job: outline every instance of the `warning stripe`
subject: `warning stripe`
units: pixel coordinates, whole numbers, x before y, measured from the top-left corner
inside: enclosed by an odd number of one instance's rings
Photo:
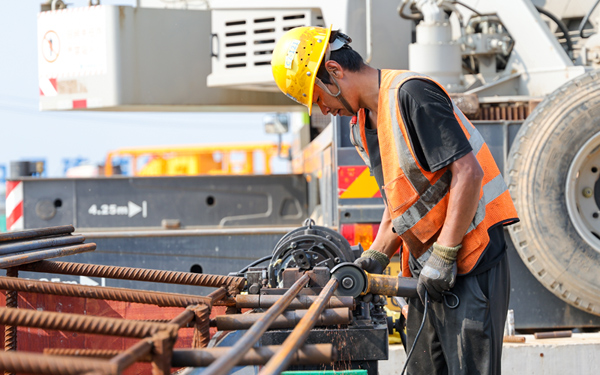
[[[342,166],[338,168],[338,195],[340,199],[363,198],[380,198],[381,196],[380,190],[374,177],[370,175],[368,167],[364,166]]]
[[[40,96],[55,96],[58,94],[57,89],[57,79],[55,78],[40,78],[39,82],[40,88]]]
[[[6,220],[7,230],[20,230],[24,229],[23,210],[23,183],[20,181],[6,181]]]

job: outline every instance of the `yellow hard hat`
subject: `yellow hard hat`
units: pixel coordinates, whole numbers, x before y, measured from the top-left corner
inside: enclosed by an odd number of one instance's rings
[[[271,64],[275,82],[282,92],[295,101],[308,107],[309,115],[311,115],[314,86],[318,69],[326,53],[331,33],[332,27],[327,28],[317,27],[299,27],[289,30],[279,39],[273,52]]]

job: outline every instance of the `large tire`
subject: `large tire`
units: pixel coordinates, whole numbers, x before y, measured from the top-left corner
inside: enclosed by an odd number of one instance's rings
[[[600,205],[600,81],[599,70],[581,76],[565,84],[540,103],[522,126],[511,149],[508,160],[507,177],[509,189],[521,221],[508,229],[516,248],[525,264],[542,284],[558,297],[570,304],[590,313],[600,315]]]

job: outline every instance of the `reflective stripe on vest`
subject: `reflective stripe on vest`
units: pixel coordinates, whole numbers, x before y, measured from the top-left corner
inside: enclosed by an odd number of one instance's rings
[[[424,171],[418,164],[404,124],[398,103],[398,90],[406,80],[418,78],[436,83],[445,92],[443,87],[430,78],[413,72],[383,70],[379,98],[378,121],[378,137],[382,154],[382,164],[388,206],[394,228],[404,241],[404,248],[408,247],[415,258],[428,259],[426,253],[444,223],[448,202],[448,194],[451,181],[451,173],[448,167],[435,172]],[[458,267],[461,274],[469,272],[475,265],[489,241],[488,229],[494,224],[519,220],[505,183],[486,144],[481,135],[452,101],[455,116],[469,142],[478,161],[484,171],[484,176],[477,210],[462,241],[463,249],[459,252]],[[364,111],[361,110],[359,125],[352,128],[358,151],[368,156],[364,131]],[[403,264],[408,265],[408,252],[403,252]],[[410,276],[408,270],[403,266],[403,275]],[[414,242],[416,238],[420,244]]]

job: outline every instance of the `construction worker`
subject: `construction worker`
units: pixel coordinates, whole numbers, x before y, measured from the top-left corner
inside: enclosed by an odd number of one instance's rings
[[[501,174],[480,134],[455,105],[443,87],[430,78],[414,72],[376,69],[365,64],[361,56],[350,47],[351,39],[340,32],[318,27],[300,27],[288,31],[278,42],[273,53],[272,68],[276,83],[284,94],[307,107],[310,114],[315,103],[325,115],[358,116],[351,126],[352,141],[378,183],[386,204],[378,234],[371,247],[355,262],[368,272],[381,273],[389,263],[389,258],[401,247],[403,276],[418,277],[418,298],[410,298],[407,322],[407,347],[416,346],[408,364],[408,374],[500,374],[503,331],[509,300],[509,272],[503,226],[518,222],[517,214]],[[422,324],[424,329],[416,343],[414,338]],[[427,319],[423,319],[426,303],[428,307]]]

